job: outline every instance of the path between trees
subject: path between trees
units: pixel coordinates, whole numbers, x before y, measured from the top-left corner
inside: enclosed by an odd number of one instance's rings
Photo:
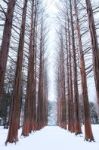
[[[2,137],[0,134],[0,150],[33,150],[70,150],[74,149],[79,150],[99,150],[99,135],[97,134],[99,131],[99,126],[93,126],[93,131],[95,136],[96,142],[88,142],[84,141],[83,136],[84,135],[76,136],[65,130],[60,128],[61,127],[53,126],[47,126],[41,130],[31,134],[29,137],[23,138],[25,137],[20,137],[21,131],[20,129],[19,137],[20,141],[15,144],[8,144],[6,147],[4,144],[6,138],[6,134],[7,130],[2,129]]]

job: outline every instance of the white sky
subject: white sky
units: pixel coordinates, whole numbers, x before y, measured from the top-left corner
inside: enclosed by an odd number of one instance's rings
[[[58,0],[43,0],[45,5],[46,5],[46,9],[49,14],[50,15],[54,15],[52,14],[57,13],[57,9],[56,4]]]
[[[54,19],[56,18],[56,15],[58,11],[56,5],[57,0],[42,0],[44,1],[44,5],[47,16],[46,20],[47,20],[49,30],[48,37],[48,48],[47,46],[48,54],[48,69],[49,85],[49,99],[50,101],[54,101],[56,100],[55,87],[54,82],[55,84],[54,80],[55,82],[55,69],[53,69],[55,65],[55,59],[56,41],[55,42],[56,37],[54,36],[56,36],[55,21]]]

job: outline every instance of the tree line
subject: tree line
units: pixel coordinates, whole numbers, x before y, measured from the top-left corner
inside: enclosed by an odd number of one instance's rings
[[[8,103],[10,104],[5,106],[7,110],[9,105],[8,125],[9,126],[7,139],[5,144],[19,141],[18,140],[18,130],[20,127],[20,119],[23,115],[22,126],[22,135],[27,136],[33,131],[39,130],[47,124],[47,106],[48,92],[47,81],[48,83],[46,68],[45,54],[46,38],[47,29],[45,27],[44,23],[42,5],[40,1],[36,0],[21,0],[23,1],[15,0],[2,0],[0,7],[0,24],[2,33],[1,34],[0,58],[0,114],[2,118],[2,113],[3,103],[7,100],[3,97],[9,93],[9,97]]]
[[[42,5],[42,1],[38,0],[1,0],[0,5],[0,117],[3,117],[3,111],[5,112],[4,122],[7,122],[9,127],[8,131],[8,135],[5,143],[13,143],[18,141],[18,130],[22,124],[22,136],[27,136],[33,131],[39,130],[47,125],[48,119],[48,91],[50,90],[48,86],[48,65],[46,61],[46,54],[48,26],[45,22],[44,10]],[[95,15],[99,13],[99,7],[93,7],[91,0],[80,1],[76,0],[62,0],[60,3],[58,16],[57,19],[58,22],[57,27],[57,39],[58,43],[56,55],[56,77],[57,99],[57,124],[63,128],[67,129],[77,135],[82,133],[81,127],[80,110],[80,100],[82,101],[83,109],[83,122],[85,130],[85,140],[90,141],[94,141],[94,138],[91,125],[91,120],[89,104],[88,89],[87,80],[88,76],[94,75],[95,84],[97,96],[97,104],[99,109],[99,89],[98,85],[99,75],[99,53],[98,55],[99,47],[99,41],[98,34],[99,24],[95,19]],[[82,100],[80,99],[79,94],[79,88],[82,92]],[[6,109],[3,110],[4,104]]]
[[[66,129],[66,128],[71,132],[75,133],[77,135],[82,133],[80,115],[80,102],[82,101],[83,107],[83,119],[85,134],[85,140],[90,141],[94,141],[94,138],[91,125],[91,121],[89,103],[88,89],[87,78],[90,76],[94,76],[95,85],[96,89],[97,101],[98,111],[99,113],[99,81],[98,83],[99,77],[99,40],[98,35],[99,35],[98,31],[99,27],[99,20],[95,19],[97,14],[97,13],[99,13],[98,1],[96,6],[93,6],[93,4],[91,0],[80,1],[76,0],[63,0],[58,7],[59,9],[57,20],[60,25],[59,26],[57,30],[58,42],[58,47],[57,62],[58,70],[56,70],[57,84],[57,95],[58,103],[57,101],[58,111],[58,122],[59,126],[60,126]],[[80,89],[81,90],[82,96],[82,100],[81,100],[79,96]]]

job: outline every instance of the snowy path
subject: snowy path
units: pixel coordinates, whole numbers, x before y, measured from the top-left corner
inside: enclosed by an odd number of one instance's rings
[[[34,133],[32,133],[29,137],[25,138],[21,137],[20,138],[19,142],[15,145],[16,144],[8,144],[8,146],[5,146],[4,144],[4,140],[5,142],[7,132],[6,130],[0,130],[1,131],[2,131],[2,140],[1,137],[1,132],[0,134],[0,150],[74,150],[99,150],[99,126],[93,126],[93,130],[95,135],[95,138],[96,142],[89,143],[84,141],[83,137],[76,136],[73,134],[69,133],[69,132],[62,129],[56,126],[57,127],[46,127],[40,131],[38,131]]]

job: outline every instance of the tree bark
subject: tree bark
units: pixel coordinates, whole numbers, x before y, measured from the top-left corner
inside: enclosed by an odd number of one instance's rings
[[[73,84],[72,79],[73,81],[72,76],[73,78],[72,71],[72,62],[71,57],[72,59],[71,54],[71,45],[70,30],[70,21],[68,13],[68,10],[67,13],[67,25],[66,38],[67,36],[66,44],[67,42],[66,47],[67,52],[66,50],[67,56],[66,64],[67,68],[67,93],[68,107],[67,106],[68,110],[68,129],[70,132],[74,132],[74,111],[73,96],[73,86],[72,82]]]
[[[78,1],[74,0],[74,8],[75,12],[76,24],[77,28],[78,40],[79,48],[80,64],[81,79],[82,87],[83,102],[84,106],[84,116],[85,132],[85,138],[86,140],[90,140],[90,141],[94,140],[91,127],[90,113],[89,106],[88,94],[87,87],[87,81],[85,68],[85,64],[83,50],[81,37],[80,28],[79,20],[78,15],[77,2]]]
[[[44,117],[43,114],[43,107],[44,109],[43,104],[43,99],[44,101],[43,96],[43,70],[44,72],[43,68],[44,70],[43,65],[43,60],[44,62],[43,57],[43,52],[44,54],[43,47],[44,49],[43,44],[43,21],[42,19],[41,26],[41,31],[40,46],[40,57],[39,72],[39,80],[38,93],[38,97],[37,112],[37,128],[38,130],[42,128],[43,126]]]
[[[18,50],[17,62],[15,76],[14,87],[12,99],[11,113],[9,127],[8,136],[6,141],[6,145],[9,141],[9,143],[17,142],[18,140],[18,135],[19,121],[20,117],[19,119],[20,105],[20,98],[21,84],[21,80],[22,68],[23,54],[24,44],[25,30],[26,14],[27,8],[27,4],[28,0],[25,0],[24,3],[22,18],[22,21],[20,33],[19,45]]]
[[[74,119],[75,133],[76,135],[81,133],[80,119],[79,116],[79,97],[78,90],[77,75],[77,69],[76,54],[75,42],[74,31],[73,17],[72,10],[72,1],[70,0],[70,9],[71,23],[72,38],[72,46],[73,60],[73,73],[74,77],[73,75],[74,83],[73,82],[74,86],[74,112],[75,116],[74,114]]]
[[[91,1],[89,0],[84,0],[86,1],[87,11],[89,24],[89,28],[91,37],[92,50],[93,54],[93,61],[94,71],[94,75],[96,90],[97,98],[98,106],[99,108],[99,49],[98,44],[96,31],[94,19],[93,12],[91,4]],[[99,109],[98,110],[99,112]]]
[[[8,6],[5,20],[5,24],[4,27],[2,40],[0,52],[0,107],[1,105],[1,101],[3,93],[4,84],[4,80],[6,69],[8,55],[10,42],[11,34],[11,33],[13,18],[14,11],[16,0],[9,0],[8,2]]]
[[[36,101],[34,95],[34,91],[35,93],[34,89],[35,87],[33,86],[35,86],[34,82],[35,84],[34,79],[34,36],[33,38],[34,34],[35,27],[34,24],[34,1],[32,1],[32,6],[31,10],[32,8],[31,19],[31,24],[30,39],[29,51],[28,70],[27,85],[27,89],[26,96],[25,105],[24,116],[24,120],[22,134],[24,136],[28,136],[29,134],[32,130],[33,129],[34,131],[34,124],[35,124],[34,120],[33,115],[36,110],[35,111],[36,107]]]

